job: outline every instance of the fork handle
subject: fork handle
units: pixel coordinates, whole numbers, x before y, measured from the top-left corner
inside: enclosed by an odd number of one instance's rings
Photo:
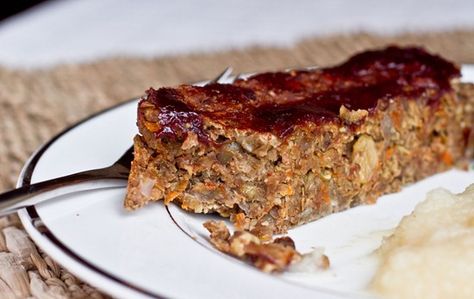
[[[126,185],[126,180],[119,177],[110,177],[110,167],[100,169],[85,171],[28,185],[0,194],[0,217],[16,212],[23,208],[38,204],[50,199],[74,192],[103,188],[118,187],[122,187]]]

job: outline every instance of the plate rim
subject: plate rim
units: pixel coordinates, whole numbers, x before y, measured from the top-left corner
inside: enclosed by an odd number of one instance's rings
[[[135,285],[111,274],[81,257],[55,237],[53,233],[43,224],[36,210],[35,205],[21,210],[17,213],[24,228],[31,239],[49,255],[54,255],[49,252],[56,251],[55,260],[58,260],[57,256],[61,255],[71,259],[95,275],[103,283],[91,284],[96,288],[110,295],[121,298],[128,294],[134,297],[149,298],[167,298],[165,295],[150,291]],[[106,113],[140,100],[143,96],[139,96],[120,102],[90,115],[74,123],[55,135],[45,143],[38,148],[27,160],[21,170],[16,185],[17,188],[31,183],[33,173],[41,157],[56,141],[69,132],[83,124]],[[461,64],[461,71],[474,74],[474,64]],[[86,281],[75,267],[68,267],[62,266],[80,278]],[[473,78],[466,82],[474,82],[474,75]],[[64,263],[58,261],[59,265]],[[196,84],[203,84],[201,82]],[[173,217],[170,218],[174,221]]]
[[[113,284],[120,288],[127,288],[144,296],[152,298],[161,299],[166,298],[164,295],[149,291],[125,281],[122,279],[98,267],[81,257],[59,240],[56,237],[42,222],[34,205],[21,210],[17,213],[24,228],[30,238],[34,241],[36,246],[43,245],[42,249],[51,245],[78,263],[99,275]],[[32,176],[35,169],[40,159],[47,150],[59,139],[74,129],[87,122],[106,113],[137,101],[143,96],[131,98],[94,113],[67,127],[38,148],[29,158],[23,167],[18,178],[16,188],[31,184]],[[117,293],[97,285],[92,285],[108,294],[119,297],[123,294],[123,290]],[[46,244],[42,241],[50,242],[52,244]],[[69,268],[67,271],[73,272]]]
[[[43,222],[35,206],[30,206],[22,209],[17,213],[24,228],[32,240],[50,256],[67,270],[85,282],[109,295],[119,298],[154,298],[158,299],[169,298],[167,295],[141,287],[115,275],[82,257],[66,244],[58,238],[55,235]],[[32,154],[25,164],[21,171],[16,186],[20,187],[31,183],[34,171],[43,154],[57,141],[66,134],[91,120],[124,106],[131,105],[142,97],[135,97],[92,114],[64,129],[41,146]],[[329,289],[315,289],[302,285],[293,285],[297,288],[306,292],[310,292],[320,298],[347,298],[347,294]],[[166,207],[166,211],[170,217],[170,219],[183,234],[193,239],[191,235],[179,225],[173,216],[168,207]],[[94,279],[90,279],[91,274],[101,281],[101,284]],[[357,298],[366,299],[367,295],[360,294]],[[199,242],[195,242],[198,246],[207,247]]]
[[[24,208],[17,213],[25,230],[38,247],[42,248],[49,256],[54,257],[55,261],[80,279],[105,293],[118,298],[155,298],[159,299],[168,298],[171,294],[166,295],[156,291],[149,290],[144,287],[139,286],[129,281],[125,278],[121,278],[98,266],[82,257],[66,244],[55,236],[54,232],[50,230],[41,218],[35,206]],[[33,173],[43,154],[58,140],[72,130],[89,121],[127,105],[130,105],[141,98],[132,98],[95,113],[87,117],[68,127],[53,137],[36,151],[32,155],[27,161],[21,171],[16,186],[20,187],[31,183]],[[346,298],[346,294],[328,289],[313,289],[303,285],[294,285],[304,292],[310,292],[322,298]],[[170,219],[183,234],[192,239],[188,232],[181,227],[172,215],[168,207],[166,207],[166,212],[170,217]],[[199,242],[195,242],[197,246],[206,247]],[[366,298],[362,295],[361,299]],[[90,275],[94,276],[93,280]]]

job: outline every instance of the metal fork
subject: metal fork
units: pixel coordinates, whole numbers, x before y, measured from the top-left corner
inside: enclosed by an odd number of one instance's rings
[[[0,194],[0,217],[13,213],[23,208],[37,204],[57,197],[75,192],[91,190],[103,188],[122,187],[126,186],[130,170],[131,161],[133,160],[133,145],[114,163],[108,167],[90,170],[31,184]],[[208,83],[218,83],[230,78],[231,68],[228,67],[214,79],[208,81]]]

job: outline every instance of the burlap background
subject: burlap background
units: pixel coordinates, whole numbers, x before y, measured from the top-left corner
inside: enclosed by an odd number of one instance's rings
[[[232,66],[237,73],[280,69],[284,68],[317,65],[323,66],[340,62],[354,52],[395,43],[421,45],[458,63],[474,63],[474,29],[448,32],[407,34],[392,36],[379,36],[367,34],[338,35],[304,40],[289,48],[262,48],[258,47],[233,51],[151,59],[117,57],[78,65],[63,65],[48,69],[28,71],[0,68],[0,192],[13,187],[21,167],[32,152],[39,146],[67,126],[92,113],[141,94],[150,86],[170,85],[212,78],[228,66]],[[14,215],[13,217],[0,218],[0,298],[100,298],[106,296],[79,281],[43,253],[28,239]]]

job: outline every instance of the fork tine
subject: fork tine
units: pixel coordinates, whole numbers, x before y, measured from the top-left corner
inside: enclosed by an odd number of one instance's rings
[[[126,150],[123,154],[114,164],[119,164],[128,168],[130,168],[130,164],[132,161],[134,157],[134,146],[132,145],[131,147]]]
[[[233,83],[238,80],[241,79],[242,73],[239,73],[233,77],[231,82],[229,83]]]
[[[218,83],[220,83],[222,80],[227,78],[232,72],[232,67],[226,67],[222,73],[221,73],[213,79],[208,82],[207,84]]]

